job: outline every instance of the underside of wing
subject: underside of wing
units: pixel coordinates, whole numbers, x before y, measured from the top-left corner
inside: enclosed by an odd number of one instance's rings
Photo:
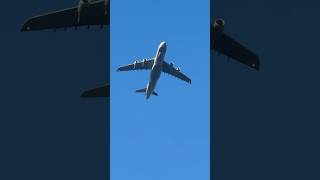
[[[154,63],[154,59],[148,59],[150,60],[145,59],[141,61],[135,61],[134,63],[124,66],[119,67],[117,70],[118,71],[124,71],[141,70],[148,70],[152,69],[152,67]]]
[[[89,98],[94,97],[109,97],[110,95],[110,89],[109,85],[101,87],[100,87],[88,90],[82,93],[81,97]]]
[[[109,22],[109,13],[108,8],[109,10],[109,5],[105,6],[104,1],[98,1],[92,3],[85,9],[83,13],[80,13],[80,18],[78,12],[78,7],[74,7],[59,11],[49,13],[38,16],[33,17],[27,20],[20,31],[32,31],[49,29],[53,29],[73,27],[83,26],[98,25],[107,25]],[[106,17],[108,13],[108,18]]]
[[[174,69],[173,64],[168,64],[167,62],[163,62],[163,66],[162,71],[165,73],[169,74],[182,80],[188,83],[191,83],[191,79],[189,78],[181,72],[179,68],[175,68]]]
[[[259,70],[260,66],[259,57],[254,53],[239,43],[234,40],[230,37],[224,33],[223,32],[220,36],[215,39],[214,40],[213,48],[220,54],[223,54],[240,62],[248,66],[257,70]]]

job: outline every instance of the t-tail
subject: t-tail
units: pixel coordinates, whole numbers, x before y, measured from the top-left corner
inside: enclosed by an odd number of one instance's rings
[[[136,90],[137,93],[145,93],[147,100],[149,98],[146,92],[147,90],[147,88],[144,88]],[[153,90],[152,95],[158,96],[158,94],[154,91]]]

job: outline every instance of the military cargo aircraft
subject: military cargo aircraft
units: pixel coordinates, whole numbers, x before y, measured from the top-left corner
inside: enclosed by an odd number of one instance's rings
[[[169,74],[178,78],[186,82],[191,84],[191,79],[189,78],[181,72],[180,68],[177,68],[173,67],[173,63],[168,64],[168,63],[164,61],[167,48],[167,46],[165,42],[161,42],[159,46],[155,57],[150,59],[144,59],[141,61],[136,61],[132,64],[126,65],[127,66],[122,66],[117,69],[117,71],[121,71],[142,70],[151,70],[150,79],[148,83],[146,88],[144,88],[136,90],[136,92],[141,93],[145,93],[147,99],[152,95],[158,96],[158,94],[154,91],[158,80],[160,78],[161,72],[163,72]]]

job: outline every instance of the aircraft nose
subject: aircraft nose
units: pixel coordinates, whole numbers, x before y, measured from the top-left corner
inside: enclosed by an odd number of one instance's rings
[[[163,41],[162,43],[161,41],[160,48],[166,49],[167,45],[166,46],[166,42]]]

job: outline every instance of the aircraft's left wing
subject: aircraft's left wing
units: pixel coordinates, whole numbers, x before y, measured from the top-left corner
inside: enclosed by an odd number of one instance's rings
[[[214,39],[213,48],[219,53],[223,54],[240,62],[248,66],[257,70],[259,70],[260,65],[259,61],[259,57],[251,51],[224,33],[223,33],[216,39]]]
[[[74,7],[42,15],[33,17],[26,21],[21,30],[22,31],[33,31],[38,30],[53,29],[73,27],[81,26],[100,25],[108,25],[109,21],[107,17],[109,7],[105,5],[105,2],[100,0],[101,1],[91,2],[86,12],[85,16],[81,17],[81,21],[78,23],[78,7]]]
[[[169,74],[182,80],[186,82],[191,84],[191,79],[189,78],[180,71],[180,69],[172,67],[174,66],[167,63],[168,62],[163,62],[163,67],[162,71],[165,73]]]
[[[124,66],[119,67],[117,70],[118,71],[123,71],[140,70],[145,70],[152,69],[152,67],[154,63],[154,59],[145,59],[141,61],[135,61],[134,63]]]
[[[88,90],[82,93],[81,97],[89,97],[87,98],[94,97],[109,97],[110,95],[110,89],[109,85],[101,87],[100,87]]]

